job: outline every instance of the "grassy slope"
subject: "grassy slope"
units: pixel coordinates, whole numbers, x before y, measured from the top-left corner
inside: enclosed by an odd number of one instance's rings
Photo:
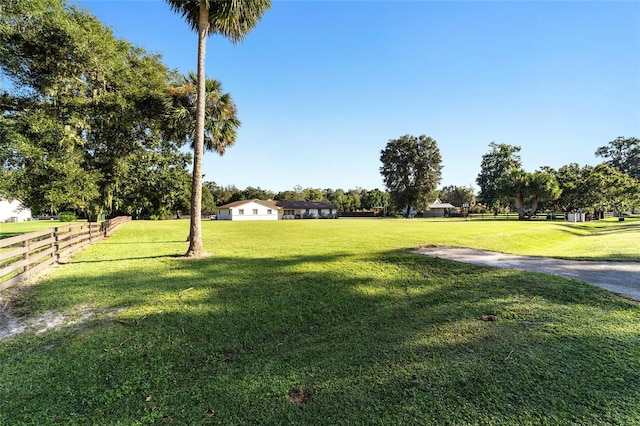
[[[637,223],[596,223],[583,226],[537,223],[458,222],[337,220],[246,223],[204,222],[205,243],[217,256],[192,262],[174,257],[186,251],[187,222],[134,222],[123,227],[112,238],[90,248],[22,293],[15,309],[29,317],[54,312],[78,317],[93,312],[87,321],[56,331],[26,334],[0,343],[0,423],[45,423],[60,420],[81,424],[106,423],[318,424],[481,423],[485,424],[640,423],[640,308],[636,304],[582,283],[543,275],[468,266],[408,253],[406,249],[423,244],[450,244],[536,255],[553,254],[639,260]],[[496,322],[479,320],[483,314],[496,314]]]

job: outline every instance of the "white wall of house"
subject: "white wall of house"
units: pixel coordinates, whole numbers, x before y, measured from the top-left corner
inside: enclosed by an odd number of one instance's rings
[[[312,208],[308,209],[281,209],[279,213],[279,219],[287,219],[304,218],[311,214],[314,218],[318,218],[322,216],[329,217],[335,215],[336,211],[331,209],[319,209]]]
[[[219,220],[230,220],[232,219],[231,214],[231,209],[225,208],[219,208],[216,215],[216,219]]]
[[[274,206],[270,206],[252,201],[248,201],[247,203],[230,208],[225,208],[219,209],[217,217],[218,220],[249,221],[250,220],[278,220],[278,209]]]
[[[322,216],[329,217],[335,215],[336,211],[333,209],[320,209],[319,211],[319,215]]]
[[[301,218],[301,214],[302,214],[300,209],[287,209],[281,208],[283,209],[279,209],[278,215],[280,220],[287,219],[295,219],[296,217]]]
[[[0,200],[0,222],[22,222],[30,220],[32,216],[30,209],[23,208],[21,204],[17,201],[12,201]]]

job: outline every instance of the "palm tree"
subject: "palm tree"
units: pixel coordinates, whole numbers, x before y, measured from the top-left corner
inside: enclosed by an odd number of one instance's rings
[[[229,93],[223,93],[221,83],[215,79],[205,78],[205,87],[204,151],[216,151],[220,156],[226,152],[226,148],[234,145],[240,122],[236,115],[236,106]],[[167,90],[172,102],[167,118],[167,127],[171,138],[178,141],[186,141],[190,143],[192,149],[195,149],[197,106],[197,75],[191,72],[186,75],[179,76],[177,80],[169,86]]]
[[[192,194],[190,233],[190,244],[186,256],[200,256],[204,254],[201,229],[202,166],[205,134],[205,95],[206,85],[204,64],[206,48],[206,36],[219,33],[234,43],[239,43],[251,30],[261,18],[264,13],[271,5],[271,0],[166,0],[173,11],[181,14],[191,28],[198,32],[197,99]]]
[[[220,156],[226,152],[226,148],[234,145],[240,122],[236,115],[236,106],[229,93],[223,93],[221,83],[214,79],[207,78],[205,82],[205,112],[204,135],[204,151],[216,151]],[[195,151],[197,96],[196,90],[197,84],[197,75],[191,72],[180,76],[166,89],[172,101],[165,120],[165,130],[168,137],[175,141],[188,142]],[[191,234],[186,240],[191,242]]]

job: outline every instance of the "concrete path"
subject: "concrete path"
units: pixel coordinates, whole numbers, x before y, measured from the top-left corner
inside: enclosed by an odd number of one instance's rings
[[[522,256],[486,251],[463,248],[443,247],[426,247],[416,250],[416,252],[434,257],[472,264],[544,273],[580,280],[635,300],[640,301],[640,263],[632,262],[578,261],[537,257]]]

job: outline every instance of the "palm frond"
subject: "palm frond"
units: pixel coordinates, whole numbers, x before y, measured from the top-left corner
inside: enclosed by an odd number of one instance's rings
[[[265,13],[271,6],[271,0],[201,0],[207,3],[207,7],[209,11],[209,35],[220,34],[234,43],[239,43],[255,26]],[[198,31],[199,18],[200,12],[200,0],[166,0],[172,10],[182,16],[193,31]]]
[[[222,85],[217,79],[206,79],[205,84],[206,89],[205,112],[205,133],[204,146],[206,150],[216,152],[221,155],[225,153],[227,148],[235,144],[238,129],[241,123],[236,115],[237,109],[230,94],[223,92]],[[197,79],[194,73],[189,73],[180,77],[166,90],[172,99],[170,111],[166,118],[168,133],[171,137],[193,145],[195,138],[197,95],[196,84]]]

